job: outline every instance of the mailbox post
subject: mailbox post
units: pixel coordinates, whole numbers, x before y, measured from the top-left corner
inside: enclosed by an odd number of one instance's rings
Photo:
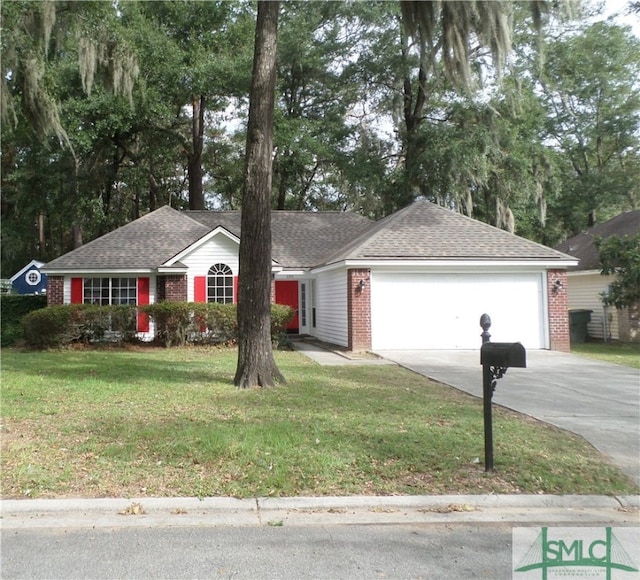
[[[485,472],[493,471],[493,441],[492,418],[492,397],[498,380],[505,375],[509,367],[526,368],[526,352],[521,343],[491,343],[488,330],[491,325],[491,320],[488,314],[482,314],[479,325],[483,328],[481,354],[481,364],[483,368],[483,399],[485,454]]]

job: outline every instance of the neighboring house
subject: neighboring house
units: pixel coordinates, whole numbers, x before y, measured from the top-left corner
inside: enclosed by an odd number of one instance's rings
[[[424,201],[419,201],[375,223],[354,213],[272,211],[272,300],[294,307],[298,313],[289,330],[354,350],[401,349],[478,349],[481,344],[479,318],[486,311],[494,322],[490,331],[495,341],[520,341],[528,349],[569,350],[569,333],[566,296],[566,269],[578,261],[562,253]],[[77,303],[122,303],[145,304],[165,300],[236,302],[237,294],[238,253],[240,236],[240,212],[178,211],[165,206],[48,263],[44,269],[49,276],[48,304]],[[141,316],[138,331],[141,339],[153,338],[153,326]]]
[[[601,294],[606,293],[612,280],[611,276],[601,276],[599,254],[595,244],[596,238],[605,238],[615,235],[620,236],[637,234],[640,230],[640,210],[635,210],[617,216],[576,235],[557,246],[556,249],[579,259],[579,266],[568,273],[568,309],[583,309],[592,310],[591,321],[588,325],[588,334],[591,338],[607,340],[611,339],[629,341],[631,332],[631,322],[628,309],[618,310],[614,307],[603,307]]]
[[[47,278],[46,274],[42,273],[41,270],[45,263],[33,260],[10,278],[12,291],[21,294],[41,294],[46,292],[47,284]]]

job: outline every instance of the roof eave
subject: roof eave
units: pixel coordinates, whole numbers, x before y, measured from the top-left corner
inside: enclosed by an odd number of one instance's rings
[[[122,268],[118,267],[114,268],[90,268],[84,267],[80,268],[76,267],[72,268],[49,268],[43,267],[40,272],[50,275],[81,275],[126,274],[151,274],[156,272],[155,268],[144,267],[136,268]]]
[[[579,260],[538,258],[528,259],[517,259],[507,258],[503,259],[459,258],[424,258],[406,259],[394,257],[383,258],[347,259],[313,267],[314,274],[340,267],[355,268],[369,268],[377,266],[410,267],[474,267],[517,268],[556,269],[563,269],[577,266]]]

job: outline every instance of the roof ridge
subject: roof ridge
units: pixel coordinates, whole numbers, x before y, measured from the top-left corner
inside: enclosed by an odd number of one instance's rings
[[[456,216],[472,222],[477,226],[481,226],[485,228],[489,228],[496,232],[500,232],[498,235],[514,236],[531,244],[539,247],[545,250],[551,250],[572,260],[576,258],[565,253],[530,239],[518,234],[509,232],[503,229],[483,221],[479,220],[431,202],[424,200],[439,210],[452,213]]]
[[[412,207],[418,203],[425,200],[417,200],[403,208],[380,219],[372,223],[371,227],[366,230],[342,248],[326,258],[324,264],[329,264],[335,261],[339,261],[341,256],[346,256],[355,251],[366,242],[375,238],[380,231],[398,219]]]
[[[319,210],[315,211],[305,210],[279,210],[271,209],[270,212],[273,215],[291,214],[302,215],[336,214],[345,214],[362,215],[352,210],[345,211],[341,210]],[[243,209],[227,210],[208,210],[204,210],[184,210],[179,213],[186,213],[184,214],[197,213],[213,214],[220,213],[241,213]]]

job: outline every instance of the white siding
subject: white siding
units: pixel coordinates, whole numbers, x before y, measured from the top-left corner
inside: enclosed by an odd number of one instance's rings
[[[612,278],[608,276],[602,276],[599,272],[585,273],[576,272],[568,274],[568,309],[585,309],[592,310],[591,321],[588,325],[588,335],[593,338],[602,339],[618,339],[618,317],[615,307],[608,307],[605,311],[599,294],[607,291]]]
[[[209,270],[215,263],[223,263],[230,267],[234,276],[237,276],[239,268],[238,261],[238,256],[239,246],[235,241],[230,239],[225,234],[218,234],[206,243],[195,250],[180,261],[189,267],[187,278],[187,301],[194,301],[194,276],[207,276]]]
[[[348,346],[347,299],[347,277],[346,268],[318,274],[314,284],[314,304],[316,311],[316,328],[310,328],[310,333],[323,341],[342,346]]]
[[[63,304],[71,304],[71,280],[72,276],[64,276],[63,299]]]

